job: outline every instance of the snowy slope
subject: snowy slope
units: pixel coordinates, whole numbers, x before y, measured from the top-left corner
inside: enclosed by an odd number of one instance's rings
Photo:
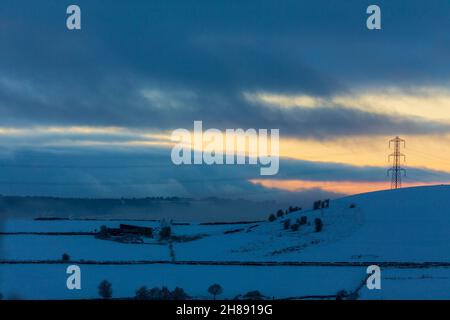
[[[80,292],[68,291],[65,286],[65,264],[0,264],[0,292],[19,295],[24,298],[95,298],[97,283],[106,278],[113,283],[116,297],[130,297],[139,286],[180,286],[196,297],[206,297],[206,287],[213,282],[220,282],[226,286],[225,298],[232,298],[237,294],[252,290],[260,290],[266,295],[281,298],[315,294],[320,295],[333,294],[342,289],[353,290],[365,277],[365,266],[270,266],[226,265],[228,261],[314,262],[450,262],[450,186],[431,186],[382,191],[351,196],[332,201],[328,209],[296,211],[272,222],[265,221],[248,224],[210,225],[193,224],[172,226],[176,236],[203,235],[197,240],[172,243],[176,261],[222,261],[222,265],[205,264],[201,265],[171,264],[169,244],[147,239],[145,244],[127,244],[97,239],[92,235],[67,235],[5,234],[0,236],[0,260],[58,260],[64,252],[82,266],[85,288]],[[385,267],[382,275],[383,291],[360,290],[362,299],[449,299],[450,267],[418,268],[413,266],[406,268]],[[48,221],[10,220],[3,223],[2,232],[62,232],[73,231],[92,232],[103,224],[116,228],[121,221]],[[302,225],[298,231],[284,230],[283,221],[290,218],[292,223],[306,215],[311,225]],[[101,261],[129,261],[126,265],[107,265],[85,264],[80,260]],[[322,232],[315,232],[313,220],[320,217],[324,223]],[[162,264],[132,264],[139,260],[163,260],[169,262]],[[159,222],[137,221],[132,224],[157,227]]]
[[[332,201],[328,209],[313,211],[303,211],[292,213],[278,221],[262,223],[250,231],[227,235],[217,235],[194,242],[180,245],[178,256],[184,259],[189,259],[290,261],[403,261],[408,262],[435,261],[439,262],[450,261],[450,200],[450,186],[434,186],[409,188],[368,193],[348,197]],[[288,218],[293,221],[305,214],[310,221],[319,216],[324,222],[323,232],[315,233],[312,226],[301,227],[298,232],[284,231],[281,221]],[[350,208],[351,204],[355,204],[355,208]]]
[[[393,261],[416,262],[427,261],[450,262],[450,200],[450,186],[433,186],[409,188],[368,193],[348,197],[331,201],[329,209],[297,211],[272,222],[260,222],[252,224],[212,225],[201,225],[197,224],[174,226],[172,231],[177,235],[202,235],[202,239],[174,244],[177,260],[263,261]],[[154,244],[125,244],[99,240],[91,236],[10,235],[1,237],[0,259],[56,259],[63,253],[68,253],[73,259],[122,260],[165,260],[168,256],[167,245]],[[43,221],[9,220],[4,225],[2,232],[93,231],[103,224],[116,228],[120,222],[102,221]],[[302,216],[306,216],[311,225],[301,226],[299,231],[283,230],[283,220],[290,219],[292,223]],[[313,220],[318,217],[324,221],[323,232],[315,233]],[[157,222],[137,221],[132,224],[159,227]],[[355,207],[349,208],[352,203]]]
[[[330,209],[324,215],[325,226],[330,229],[330,233],[340,234],[335,239],[331,241],[325,237],[323,243],[294,254],[294,258],[305,260],[323,260],[346,261],[356,260],[371,261],[450,261],[450,186],[435,186],[431,187],[419,187],[368,193],[345,198],[333,201]],[[349,234],[339,233],[340,228],[335,224],[341,224],[338,218],[332,226],[326,224],[334,220],[330,217],[334,217],[352,215],[354,228],[349,228]],[[350,203],[357,205],[355,209],[348,209]],[[353,214],[348,212],[354,210]]]

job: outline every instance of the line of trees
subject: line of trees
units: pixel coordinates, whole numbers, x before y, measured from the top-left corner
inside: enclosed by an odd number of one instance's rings
[[[164,286],[160,288],[156,287],[149,289],[145,286],[143,286],[137,290],[136,289],[135,298],[137,300],[185,300],[190,298],[188,294],[181,288],[177,286],[172,292],[166,287]]]
[[[145,285],[135,291],[134,299],[139,300],[185,300],[193,298],[187,294],[183,288],[177,287],[171,291],[166,286],[159,287],[147,288]],[[98,286],[98,294],[103,299],[111,299],[113,295],[112,285],[108,280],[103,280]],[[266,298],[258,290],[254,290],[242,295],[238,295],[233,299],[256,300],[260,300]],[[208,287],[207,292],[211,295],[213,300],[214,300],[223,293],[223,289],[221,285],[216,282]],[[0,299],[2,299],[2,295],[0,293]]]
[[[302,208],[297,206],[289,206],[288,209],[284,210],[280,209],[278,210],[274,213],[270,214],[268,219],[271,223],[272,222],[279,218],[283,217],[283,216],[293,212],[302,210]]]

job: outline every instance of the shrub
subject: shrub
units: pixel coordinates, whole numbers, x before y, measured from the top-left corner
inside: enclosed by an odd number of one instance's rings
[[[298,223],[301,225],[306,225],[307,223],[307,216],[302,216],[299,220],[298,218]]]
[[[275,215],[273,214],[271,214],[268,219],[270,223],[271,222],[272,222],[276,220],[277,219]]]
[[[170,300],[171,298],[171,293],[169,289],[166,287],[164,286],[161,288],[160,295],[161,300]]]
[[[142,287],[137,290],[136,289],[135,299],[138,300],[148,300],[150,299],[149,292],[146,286],[142,286]]]
[[[336,296],[336,300],[342,300],[349,296],[348,292],[345,290],[341,290],[337,292]]]
[[[283,226],[284,230],[288,230],[290,228],[291,224],[291,220],[289,219],[283,221]]]
[[[62,256],[62,261],[66,262],[69,261],[70,261],[70,256],[66,253],[65,252]]]
[[[359,298],[359,294],[356,290],[355,292],[351,292],[349,295],[348,293],[347,300],[358,300]]]
[[[313,210],[317,210],[321,208],[322,201],[320,200],[316,201],[315,201],[313,205]]]
[[[294,223],[296,224],[292,224],[290,227],[292,231],[298,231],[300,226],[300,224],[298,223]]]
[[[315,227],[315,231],[318,232],[322,231],[323,227],[323,223],[321,219],[320,218],[316,218],[314,221]]]
[[[136,291],[135,299],[142,300],[185,300],[189,298],[189,297],[183,288],[177,287],[171,292],[167,287],[158,288],[160,287],[155,287],[149,290],[144,286]]]
[[[257,290],[253,290],[255,291],[250,291],[243,296],[244,299],[249,300],[262,300],[264,299],[264,295],[260,292]]]
[[[152,300],[161,300],[161,289],[157,287],[153,287],[155,288],[150,289],[147,294],[148,294],[148,298]]]
[[[215,300],[217,295],[220,295],[223,291],[222,287],[218,284],[213,284],[208,288],[208,292],[212,295],[214,300]]]
[[[166,240],[166,239],[170,238],[171,234],[171,227],[169,226],[165,226],[163,227],[162,227],[159,233],[159,236],[160,240]]]
[[[351,204],[350,204],[349,208],[355,208],[356,206],[357,205],[353,203]]]
[[[106,280],[104,280],[99,284],[98,288],[98,292],[100,296],[104,299],[110,299],[112,296],[112,287],[111,283]]]
[[[283,210],[279,209],[276,214],[278,218],[279,217],[282,217],[284,214]]]
[[[172,299],[177,300],[185,300],[189,297],[184,290],[184,289],[177,287],[171,292]]]

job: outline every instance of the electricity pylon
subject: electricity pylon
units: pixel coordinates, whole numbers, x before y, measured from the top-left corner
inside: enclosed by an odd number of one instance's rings
[[[401,167],[400,159],[403,157],[403,160],[406,161],[406,156],[400,152],[401,144],[405,149],[405,141],[397,136],[389,141],[389,148],[391,148],[391,144],[395,145],[394,146],[394,152],[388,156],[388,162],[393,156],[393,163],[392,167],[388,171],[388,176],[391,172],[391,189],[401,188],[401,183],[402,172],[406,177],[406,170]]]

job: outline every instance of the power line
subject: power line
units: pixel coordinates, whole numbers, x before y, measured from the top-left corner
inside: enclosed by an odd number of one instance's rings
[[[405,141],[397,136],[389,141],[389,148],[391,148],[391,144],[395,145],[394,146],[394,152],[388,156],[389,162],[392,156],[394,158],[392,167],[388,170],[388,174],[391,173],[391,189],[401,188],[401,179],[402,173],[406,176],[406,170],[401,167],[400,160],[403,156],[404,161],[406,160],[406,156],[400,152],[401,145],[403,144],[403,147],[405,147]]]
[[[431,159],[437,160],[450,164],[450,159],[437,156],[428,154],[424,152],[410,148],[409,146],[408,149],[408,150],[412,151],[416,153],[419,153],[419,156],[425,157]]]
[[[22,168],[37,169],[120,169],[139,168],[143,168],[166,167],[173,167],[177,165],[170,163],[163,164],[148,164],[126,165],[68,165],[46,164],[0,164],[0,168],[19,168],[24,169]]]

